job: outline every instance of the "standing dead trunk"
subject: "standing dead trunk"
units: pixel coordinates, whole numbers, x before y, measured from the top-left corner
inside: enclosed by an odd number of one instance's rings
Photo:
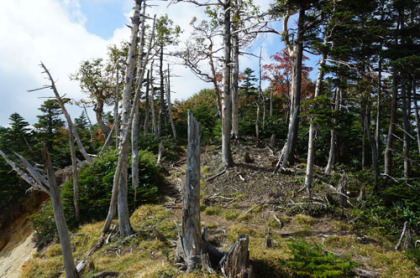
[[[376,146],[377,155],[376,160],[377,162],[379,159],[379,155],[381,152],[380,130],[381,107],[382,86],[382,58],[380,53],[380,55],[378,65],[378,93],[377,97],[376,118],[375,133],[374,137]]]
[[[410,137],[411,126],[410,121],[410,114],[411,108],[410,106],[411,102],[410,97],[411,99],[411,89],[408,82],[405,82],[402,91],[403,92],[402,97],[402,106],[403,130],[404,131],[403,138],[403,146],[404,168],[404,176],[407,180],[410,176],[410,168],[411,168],[409,155]]]
[[[119,71],[117,68],[116,81],[115,95],[114,106],[114,122],[115,138],[115,142],[117,148],[119,144],[119,113],[118,109],[119,103]]]
[[[348,199],[347,192],[348,175],[344,172],[340,180],[339,184],[337,188],[338,200],[338,204],[343,207],[346,207],[347,205],[347,197]]]
[[[159,100],[160,104],[160,108],[158,118],[158,138],[159,138],[164,135],[163,134],[163,130],[164,124],[163,122],[165,118],[165,101],[164,96],[165,92],[164,87],[164,82],[163,63],[163,46],[164,45],[160,46],[160,54],[159,58],[160,64],[159,63],[160,83],[160,96]]]
[[[232,109],[231,101],[230,82],[231,81],[230,77],[231,49],[231,25],[230,14],[231,6],[229,0],[225,0],[223,5],[224,15],[224,28],[223,39],[224,47],[223,70],[223,85],[222,108],[222,163],[227,167],[233,166],[233,160],[230,145],[231,117]]]
[[[144,135],[145,137],[148,133],[149,116],[150,112],[150,102],[149,98],[150,98],[149,94],[150,78],[150,71],[148,71],[147,74],[146,94],[145,97],[145,118],[143,126],[144,130]]]
[[[232,23],[232,33],[233,31],[232,38],[232,66],[233,64],[232,73],[231,95],[232,97],[232,127],[231,138],[235,139],[239,139],[239,116],[238,111],[239,107],[238,99],[239,87],[239,83],[238,79],[239,75],[239,37],[238,32],[239,20],[239,11],[240,7],[238,5],[238,0],[234,0],[235,14],[235,19]]]
[[[170,97],[171,93],[170,88],[170,72],[169,65],[168,63],[168,67],[167,84],[167,90],[166,94],[167,96],[168,112],[170,124],[171,124],[172,132],[174,139],[178,138],[177,137],[176,129],[174,124],[172,112],[171,101]]]
[[[87,119],[89,123],[89,127],[90,139],[91,146],[93,146],[93,126],[87,111],[86,105],[84,104],[83,103],[83,108]]]
[[[74,263],[70,239],[64,214],[62,203],[60,196],[60,192],[57,185],[55,176],[54,172],[48,152],[46,144],[44,142],[42,153],[43,162],[47,172],[49,184],[49,190],[52,204],[53,208],[54,218],[56,225],[62,251],[65,269],[66,277],[69,278],[78,278],[79,276]]]
[[[419,153],[420,153],[420,125],[419,112],[418,101],[416,93],[416,82],[414,79],[412,86],[413,99],[415,110],[415,118],[417,131],[416,136],[417,134],[417,141]]]
[[[329,155],[327,165],[324,172],[327,174],[330,174],[333,166],[334,166],[335,162],[336,153],[337,145],[337,133],[335,128],[332,128],[330,132],[331,134]],[[336,90],[335,94],[334,107],[334,111],[338,111],[339,110],[341,94],[341,89],[337,87]],[[333,118],[333,123],[335,123],[335,121]]]
[[[93,109],[95,111],[96,119],[97,122],[100,129],[104,135],[104,138],[107,138],[109,134],[111,129],[110,128],[107,124],[104,123],[102,116],[103,116],[104,108],[104,100],[102,99],[97,99]]]
[[[392,99],[390,115],[390,120],[387,138],[384,161],[385,166],[384,173],[386,175],[391,175],[392,165],[393,154],[392,152],[394,140],[394,136],[393,135],[395,132],[396,117],[398,90],[397,74],[397,70],[395,69],[394,69],[392,81],[393,86],[392,91]]]
[[[152,63],[150,71],[150,82],[151,96],[150,101],[152,117],[152,132],[156,139],[157,137],[158,139],[158,134],[156,122],[156,110],[154,98],[154,91],[153,72],[153,63]]]
[[[200,133],[199,135],[200,128],[199,124],[190,112],[188,112],[188,137],[187,156],[186,185],[183,200],[182,221],[181,232],[178,240],[177,253],[177,257],[183,259],[187,266],[188,271],[195,269],[200,263],[203,243],[200,232]]]
[[[263,117],[262,122],[263,120],[262,127],[263,132],[265,128],[266,111],[266,107],[265,98],[262,89],[262,47],[260,47],[259,64],[259,82],[258,89],[259,97],[263,106]]]
[[[288,162],[292,164],[294,161],[294,155],[298,137],[299,118],[298,118],[300,111],[301,88],[302,74],[303,44],[303,39],[305,15],[305,9],[302,5],[299,10],[298,25],[297,35],[294,43],[293,50],[289,43],[287,48],[292,66],[292,94],[289,119],[289,128],[288,132],[287,141],[285,144],[290,145],[285,148],[286,152],[284,158],[287,158],[287,162],[283,163],[283,165]],[[295,116],[296,114],[296,118],[294,121]]]
[[[138,157],[139,149],[139,144],[138,144],[140,129],[140,118],[139,105],[134,104],[132,108],[134,112],[132,121],[131,134],[132,156],[132,188],[136,191],[139,185],[139,155]],[[144,70],[143,64],[144,56],[143,57],[145,42],[145,21],[146,5],[144,5],[142,17],[143,18],[141,28],[140,45],[139,52],[140,54],[137,61],[136,87],[136,94],[141,95],[141,89],[143,84],[141,84],[143,78]]]
[[[307,160],[305,180],[305,186],[308,194],[308,198],[311,198],[311,190],[313,179],[313,174],[315,154],[315,140],[317,127],[313,117],[311,117],[311,120],[309,132],[308,147]],[[324,76],[324,72],[325,72],[323,68],[326,62],[327,54],[326,50],[323,50],[321,54],[321,58],[320,58],[318,74],[316,82],[315,92],[314,99],[318,98],[322,93],[322,84]],[[326,37],[326,33],[324,36],[324,46],[327,42]]]
[[[108,231],[112,220],[115,215],[117,202],[118,200],[118,214],[120,233],[123,235],[129,235],[133,232],[129,221],[128,206],[127,198],[125,198],[127,191],[127,171],[128,149],[130,126],[131,98],[131,90],[134,77],[135,59],[137,47],[138,34],[140,21],[140,12],[142,0],[135,0],[134,14],[132,18],[131,35],[131,40],[128,54],[124,88],[122,101],[121,138],[119,149],[118,161],[114,176],[111,200],[110,205],[103,229],[104,234]]]

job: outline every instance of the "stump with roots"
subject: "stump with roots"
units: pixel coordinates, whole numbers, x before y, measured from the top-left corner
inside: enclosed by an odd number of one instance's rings
[[[211,272],[221,271],[225,276],[233,278],[248,278],[252,277],[252,271],[249,265],[249,253],[248,249],[249,239],[247,235],[241,235],[228,252],[221,251],[209,243],[207,239],[207,230],[205,226],[200,233],[200,141],[199,124],[190,112],[188,114],[188,137],[187,158],[186,181],[183,199],[183,204],[181,226],[178,232],[178,240],[176,252],[176,260],[188,271],[201,268]]]

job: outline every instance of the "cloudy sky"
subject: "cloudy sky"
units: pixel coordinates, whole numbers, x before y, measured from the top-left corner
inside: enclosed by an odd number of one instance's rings
[[[119,45],[121,41],[129,39],[129,30],[125,25],[131,15],[133,0],[2,0],[2,7],[0,11],[0,36],[3,40],[0,44],[0,125],[7,126],[9,122],[9,116],[15,112],[21,114],[29,123],[33,124],[37,122],[38,109],[46,97],[52,97],[52,92],[47,90],[28,93],[27,90],[43,87],[47,82],[39,66],[40,60],[48,67],[57,83],[60,93],[77,100],[87,97],[81,91],[77,82],[69,80],[69,75],[77,71],[81,61],[98,57],[105,57],[108,46],[114,44]],[[181,42],[187,40],[189,33],[189,23],[194,16],[204,19],[202,10],[190,4],[178,4],[168,6],[168,2],[162,1],[147,1],[153,6],[148,13],[160,15],[168,14],[171,19],[185,31],[181,36]],[[171,82],[175,93],[173,98],[184,99],[204,88],[212,87],[202,82],[187,69],[182,66],[174,66],[172,70],[178,76]],[[269,61],[268,57],[283,47],[279,36],[269,35],[262,35],[250,46],[249,51],[257,55],[262,44],[265,62]],[[258,59],[253,57],[243,57],[241,61],[241,68],[250,67],[257,69]],[[73,118],[78,117],[82,111],[78,108],[73,106],[70,110]],[[267,8],[270,1],[260,0],[255,1],[263,10]]]

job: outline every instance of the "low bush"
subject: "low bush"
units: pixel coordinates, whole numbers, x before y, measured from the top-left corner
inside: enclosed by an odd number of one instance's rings
[[[294,271],[298,277],[354,277],[353,269],[357,266],[357,263],[352,261],[351,258],[341,257],[323,250],[321,245],[312,244],[305,241],[292,241],[288,246],[291,257],[283,262],[286,266]]]

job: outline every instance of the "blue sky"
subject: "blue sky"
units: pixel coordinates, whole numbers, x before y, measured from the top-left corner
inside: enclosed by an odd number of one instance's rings
[[[125,26],[131,15],[133,0],[3,0],[0,12],[0,36],[2,40],[0,47],[0,96],[2,100],[0,104],[0,125],[7,126],[9,122],[8,117],[15,112],[21,114],[27,121],[33,124],[37,122],[38,109],[46,97],[51,97],[53,93],[47,90],[29,94],[27,90],[41,87],[46,84],[45,76],[40,73],[39,62],[43,61],[50,70],[61,93],[76,100],[86,99],[87,95],[81,91],[78,83],[69,79],[70,74],[75,73],[83,60],[106,56],[107,47],[113,44],[119,44],[123,40],[128,40],[130,35],[129,29]],[[167,13],[176,25],[180,25],[184,31],[181,36],[180,48],[187,41],[191,30],[189,23],[194,16],[200,19],[204,19],[203,10],[192,5],[184,3],[168,6],[168,2],[162,1],[149,1],[153,6],[148,13],[159,16]],[[211,84],[204,83],[197,78],[186,68],[171,60],[171,72],[176,72],[177,78],[173,79],[172,85],[174,92],[172,99],[184,99],[204,88],[210,88]],[[247,50],[258,56],[260,46],[263,46],[263,63],[271,62],[268,57],[284,47],[279,35],[261,35]],[[247,67],[254,68],[257,76],[258,66],[258,58],[248,56],[241,59],[241,70]],[[69,110],[73,118],[78,117],[82,110],[76,106],[71,106]],[[271,1],[261,0],[254,0],[263,10],[267,9]],[[279,29],[280,23],[274,23]],[[94,119],[93,112],[90,118]]]

